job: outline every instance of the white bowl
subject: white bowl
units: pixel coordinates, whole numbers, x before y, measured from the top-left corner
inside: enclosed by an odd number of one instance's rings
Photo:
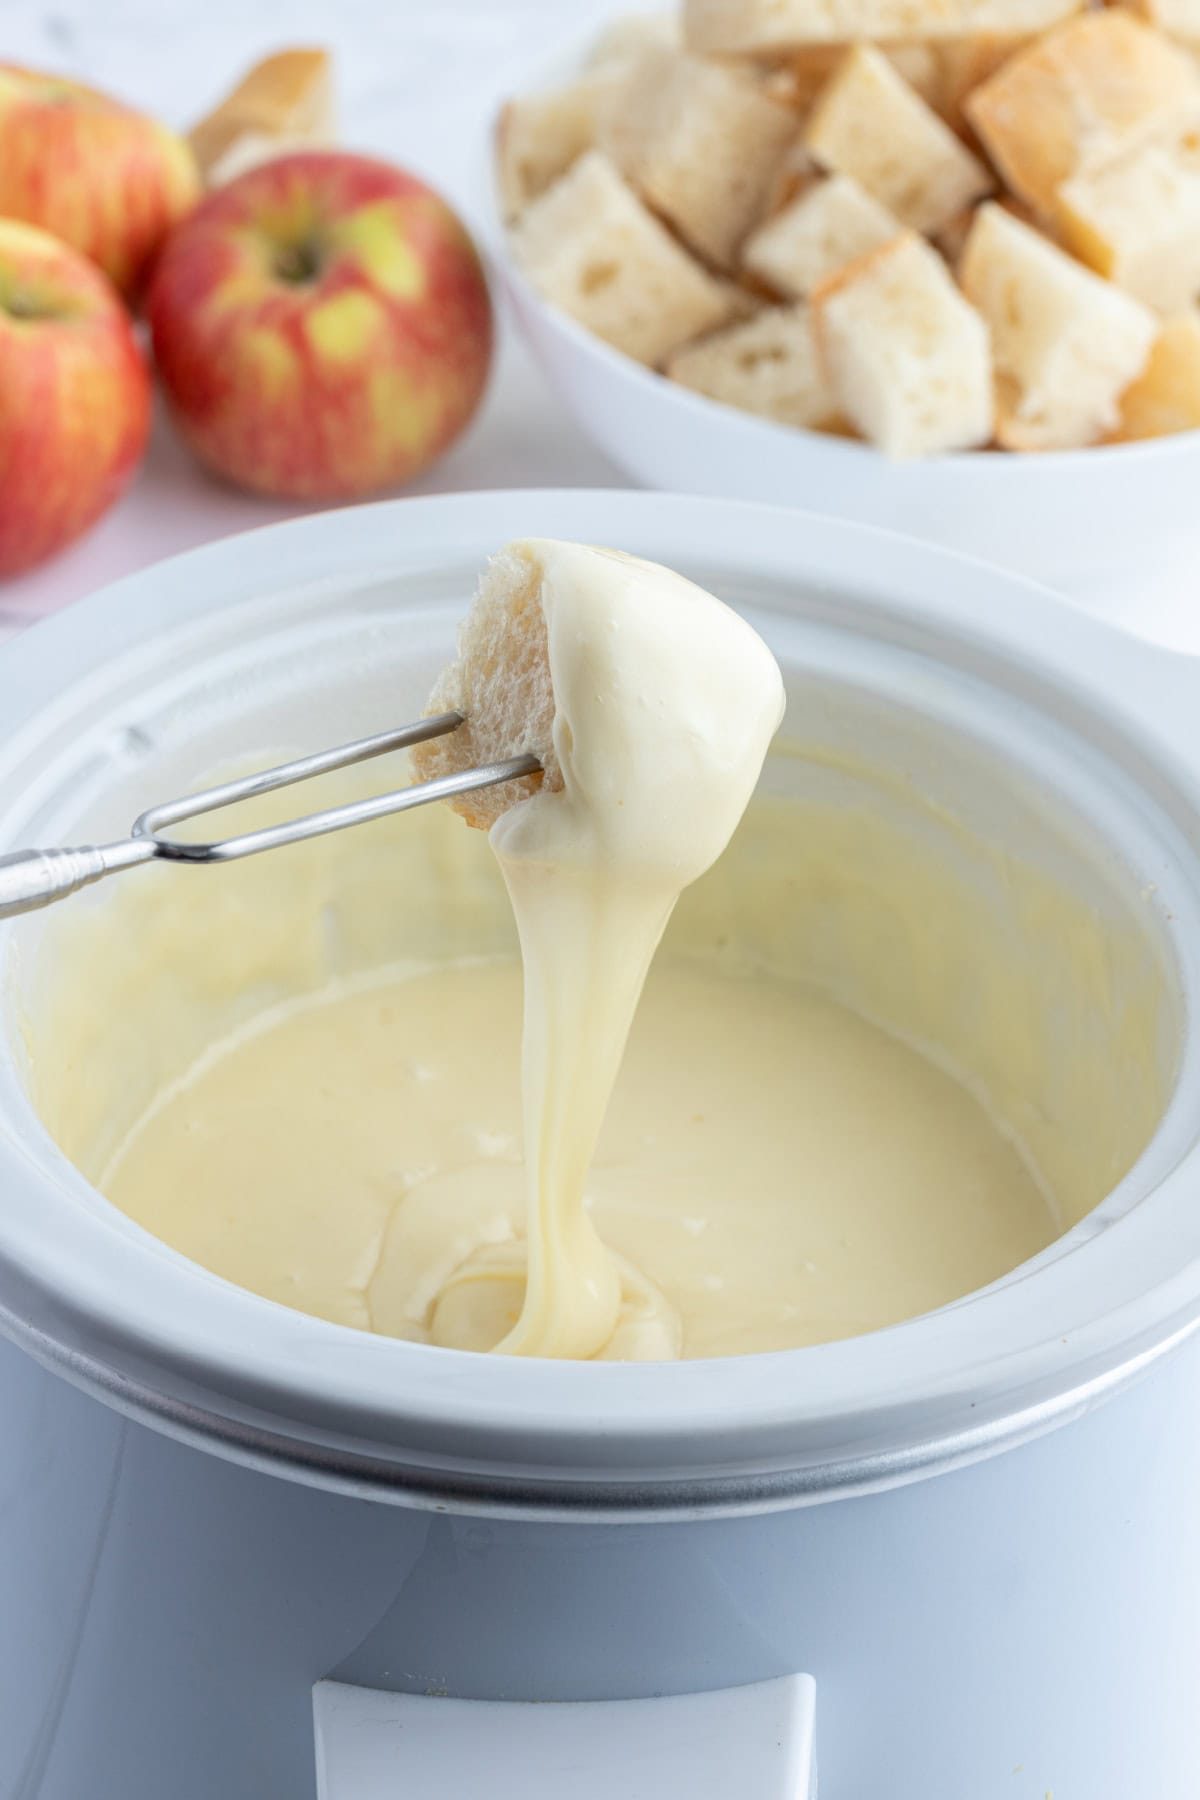
[[[534,356],[558,394],[590,437],[639,483],[660,489],[792,505],[903,532],[999,563],[1107,612],[1137,608],[1150,631],[1178,638],[1181,608],[1191,607],[1190,564],[1200,553],[1200,431],[1129,445],[1027,455],[975,452],[907,462],[892,462],[865,444],[770,422],[693,394],[612,348],[542,299],[512,261],[496,196],[489,120],[488,173],[481,212],[484,231],[498,279]],[[570,76],[596,34],[594,29],[566,50],[533,58],[512,83],[510,94],[535,91]]]

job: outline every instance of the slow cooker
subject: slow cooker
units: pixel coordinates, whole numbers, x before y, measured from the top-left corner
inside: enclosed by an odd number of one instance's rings
[[[315,1800],[462,1795],[665,1795],[892,1800],[1194,1800],[1200,1775],[1200,1109],[1193,999],[1200,976],[1200,675],[1188,660],[1127,637],[1016,577],[902,539],[792,512],[651,494],[519,492],[400,502],[322,516],[229,540],[132,577],[36,628],[0,654],[0,848],[101,841],[229,756],[317,747],[413,717],[448,649],[479,565],[507,538],[533,533],[614,545],[672,565],[746,611],[775,648],[788,681],[793,749],[767,767],[776,790],[883,816],[932,857],[952,826],[965,905],[978,909],[978,957],[962,959],[958,1014],[992,1056],[990,961],[1005,935],[1033,947],[1021,994],[1036,1044],[1030,1126],[1113,1181],[1049,1249],[981,1292],[888,1330],[786,1353],[666,1365],[570,1364],[481,1357],[371,1336],[301,1315],[225,1283],[150,1237],[101,1198],[57,1143],[36,1103],[40,1070],[88,1098],[89,1060],[59,1071],[38,1001],[53,943],[51,913],[5,927],[0,1123],[0,1788],[5,1800]],[[146,870],[121,881],[195,880],[214,893],[225,872]],[[1029,901],[1018,866],[1065,898],[1061,917]],[[402,920],[403,821],[395,823],[397,907]],[[897,981],[920,1011],[921,969]]]

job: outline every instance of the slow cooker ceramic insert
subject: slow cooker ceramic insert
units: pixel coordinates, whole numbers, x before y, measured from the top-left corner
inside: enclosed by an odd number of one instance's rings
[[[116,837],[145,805],[225,768],[376,731],[418,713],[485,555],[527,532],[615,545],[673,566],[746,611],[777,653],[789,685],[789,723],[732,857],[680,910],[679,933],[722,929],[967,1070],[1028,1146],[1059,1200],[1062,1235],[982,1291],[880,1332],[784,1353],[665,1365],[567,1364],[484,1357],[372,1336],[295,1312],[228,1284],[151,1237],[104,1200],[88,1178],[142,1103],[146,1068],[169,1080],[164,1022],[189,1006],[195,1047],[334,966],[365,970],[428,938],[434,918],[404,898],[418,843],[403,818],[295,852],[295,892],[268,962],[242,968],[240,920],[263,899],[255,869],[137,871],[136,915],[112,886],[5,929],[0,1124],[0,1389],[0,1796],[60,1800],[168,1793],[176,1800],[383,1800],[386,1795],[804,1795],[839,1800],[1194,1800],[1200,1748],[1200,1434],[1194,1428],[1200,1307],[1199,1094],[1191,1016],[1200,958],[1200,672],[1004,575],[895,538],[767,509],[641,495],[515,493],[396,503],[274,528],[150,569],[34,631],[0,657],[0,838],[4,849]],[[145,984],[123,917],[181,923],[194,950],[170,980]],[[206,1008],[197,971],[219,959],[238,976]],[[457,941],[484,929],[465,861]],[[738,857],[758,859],[754,907],[739,899]]]

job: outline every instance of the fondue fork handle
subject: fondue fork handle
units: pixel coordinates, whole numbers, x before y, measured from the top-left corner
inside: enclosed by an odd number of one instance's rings
[[[0,856],[0,920],[33,911],[72,894],[111,873],[155,859],[156,852],[152,839],[133,839],[101,847],[86,846],[65,849],[21,851]]]

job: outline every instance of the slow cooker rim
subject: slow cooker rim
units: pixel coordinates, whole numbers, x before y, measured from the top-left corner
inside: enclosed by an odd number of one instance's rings
[[[205,1452],[214,1453],[250,1469],[352,1497],[428,1512],[452,1511],[481,1517],[600,1524],[677,1522],[682,1519],[757,1515],[872,1494],[966,1467],[989,1456],[1021,1447],[1124,1391],[1200,1330],[1200,1313],[1191,1306],[1164,1332],[1129,1350],[1126,1359],[1042,1400],[1030,1399],[993,1420],[967,1424],[955,1432],[810,1467],[742,1468],[728,1474],[675,1471],[655,1478],[613,1477],[596,1470],[565,1476],[559,1471],[435,1467],[389,1459],[370,1446],[322,1442],[280,1430],[277,1419],[232,1416],[196,1398],[171,1394],[32,1326],[0,1301],[0,1332],[46,1367],[130,1419]]]

